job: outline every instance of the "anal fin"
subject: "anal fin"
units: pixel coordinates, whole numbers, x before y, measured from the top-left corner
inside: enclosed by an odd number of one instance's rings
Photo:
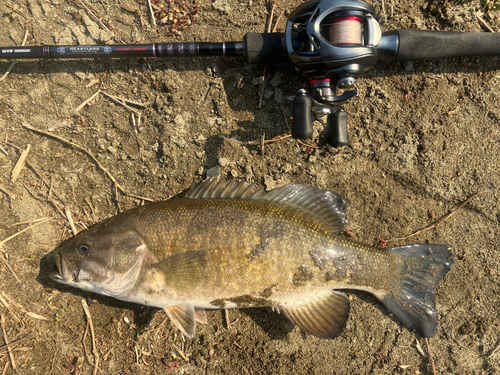
[[[307,333],[321,338],[330,339],[338,337],[342,332],[346,325],[350,309],[350,302],[347,296],[341,292],[330,291],[326,294],[318,297],[307,303],[294,307],[280,307],[280,311],[284,313],[289,320],[296,324]]]
[[[195,308],[195,319],[197,323],[203,324],[207,324],[208,322],[205,309],[201,308]]]
[[[164,308],[164,310],[171,321],[186,337],[191,338],[195,335],[196,321],[195,308],[191,305],[187,306],[169,306]]]

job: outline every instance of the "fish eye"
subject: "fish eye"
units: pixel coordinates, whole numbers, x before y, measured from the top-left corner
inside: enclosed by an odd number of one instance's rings
[[[90,250],[90,246],[88,244],[84,243],[83,243],[78,246],[78,250],[81,252],[86,252]]]

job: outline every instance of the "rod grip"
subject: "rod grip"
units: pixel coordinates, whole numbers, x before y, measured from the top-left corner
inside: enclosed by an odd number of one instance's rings
[[[244,47],[244,55],[247,62],[252,64],[263,63],[277,63],[283,60],[282,35],[279,33],[247,33],[244,37],[243,41]]]
[[[480,56],[500,56],[500,33],[471,32],[448,32],[421,30],[396,30],[399,37],[399,46],[397,54],[394,61],[401,62],[420,60],[432,60],[446,58],[450,58]]]

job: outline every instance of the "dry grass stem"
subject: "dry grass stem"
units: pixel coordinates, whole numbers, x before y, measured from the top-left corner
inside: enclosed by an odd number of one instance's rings
[[[436,375],[436,371],[435,367],[432,353],[431,348],[429,342],[427,338],[425,338],[425,342],[426,342],[429,355],[430,360],[432,367],[433,375]]]
[[[89,156],[97,165],[100,169],[104,171],[106,174],[122,193],[126,195],[127,194],[125,190],[116,180],[106,168],[100,164],[98,160],[93,156],[94,155],[82,147],[74,143],[57,136],[32,127],[28,125],[24,124],[22,126],[30,130],[58,140],[64,143],[73,147]]]
[[[489,191],[484,191],[475,194],[462,203],[459,207],[454,210],[449,214],[439,221],[434,223],[427,227],[423,229],[417,231],[407,236],[399,238],[390,239],[385,241],[386,242],[392,242],[400,240],[404,240],[415,236],[423,232],[431,229],[436,228],[450,218],[458,211],[464,206],[477,196],[489,193]]]
[[[121,105],[127,109],[137,114],[141,113],[136,109],[133,108],[126,104],[127,102],[134,105],[145,106],[139,103],[133,102],[129,100],[114,96],[103,91],[101,91],[101,93],[110,98],[117,103]]]
[[[189,357],[179,348],[175,346],[174,346],[179,355],[187,362],[189,362]]]
[[[24,232],[35,227],[36,226],[46,222],[52,220],[51,216],[46,218],[42,219],[36,223],[18,232],[17,232],[13,235],[1,241],[0,242],[0,249],[2,248],[5,243],[19,235]]]
[[[317,149],[321,148],[319,146],[309,145],[300,140],[297,140],[298,142],[304,146],[308,147],[309,148]]]
[[[8,75],[13,68],[17,62],[18,61],[17,59],[13,61],[12,62],[11,64],[5,73],[0,78],[0,82],[4,80]],[[25,33],[21,46],[24,46],[26,42],[28,34],[28,30],[26,28]],[[5,152],[3,149],[2,150]]]
[[[9,342],[5,328],[5,319],[4,314],[1,314],[0,318],[1,324],[1,328],[3,335],[4,341],[7,346],[7,350],[9,355],[10,360],[13,370],[17,372],[17,368],[14,356],[9,345]]]
[[[489,31],[494,33],[495,32],[486,22],[482,17],[482,11],[481,13],[480,11],[475,14],[477,19],[478,19],[479,23]]]
[[[92,318],[87,304],[85,300],[81,300],[81,303],[84,310],[91,333],[94,359],[94,366],[93,375],[96,375],[97,373],[99,361],[99,356],[95,342],[95,336],[94,329],[92,321]]]
[[[0,186],[0,191],[4,192],[9,198],[11,200],[13,200],[15,197],[15,195],[6,189],[1,185]]]
[[[0,146],[0,151],[2,151],[5,155],[9,156],[8,155],[7,151]]]
[[[282,10],[278,17],[272,30],[273,33],[276,32],[277,27],[284,13],[284,10]]]
[[[79,112],[79,111],[85,107],[85,105],[95,98],[101,91],[99,90],[97,90],[93,95],[83,102],[74,110],[73,114],[75,114]]]
[[[272,143],[282,141],[280,140],[286,139],[291,137],[291,134],[284,134],[286,135],[281,135],[277,136],[272,139],[268,140],[264,140],[264,144]],[[247,142],[247,145],[261,145],[262,143],[262,139],[258,141],[251,141]]]
[[[26,224],[37,223],[41,221],[43,221],[47,219],[47,218],[43,217],[45,218],[41,218],[29,221],[21,222],[16,223],[8,224],[5,225],[7,229],[13,228],[13,227]]]
[[[11,178],[11,182],[16,182],[17,179],[19,175],[25,164],[26,159],[29,153],[31,146],[32,145],[28,144],[27,148],[23,151],[16,164],[12,171]]]
[[[0,301],[5,307],[14,317],[17,321],[18,323],[22,323],[18,316],[15,313],[10,307],[10,306],[6,300],[1,296],[0,297]]]
[[[260,147],[261,151],[261,155],[264,155],[265,153],[265,133],[263,133],[261,137]]]
[[[23,342],[29,340],[34,339],[36,338],[36,334],[32,332],[20,339],[13,341],[8,344],[1,346],[0,347],[0,352],[2,352],[8,350],[9,348],[12,349],[17,345]]]
[[[500,351],[500,345],[498,345],[487,358],[492,358],[496,353]]]
[[[156,202],[152,199],[148,198],[132,194],[129,193],[125,195],[128,195],[126,196],[132,197],[138,199],[139,199],[150,202]]]
[[[71,212],[68,206],[66,206],[65,209],[65,214],[69,223],[74,236],[76,236],[78,232],[78,231],[75,226],[72,216]]]
[[[32,170],[38,178],[40,178],[44,184],[48,187],[49,187],[49,198],[50,196],[50,192],[52,192],[52,184],[49,184],[44,178],[37,170],[32,163],[28,160],[26,160],[26,163]],[[5,141],[6,144],[12,147],[21,152],[22,152],[22,148],[10,142]],[[54,191],[54,195],[63,203],[64,203],[63,199]]]
[[[151,0],[148,0],[148,5],[150,12],[153,25],[155,26],[157,25],[156,22],[154,12],[152,8]]]
[[[94,17],[96,21],[100,24],[103,29],[107,29],[110,31],[112,31],[117,35],[116,31],[114,29],[105,18],[100,15],[95,9],[91,7],[86,5],[83,1],[84,0],[76,0],[82,7],[86,9],[88,13]],[[104,25],[101,19],[104,21],[108,24],[108,26]],[[99,17],[101,18],[100,20]]]

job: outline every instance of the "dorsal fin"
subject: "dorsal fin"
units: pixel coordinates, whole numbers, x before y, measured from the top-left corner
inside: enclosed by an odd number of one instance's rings
[[[301,184],[292,183],[279,188],[274,189],[268,192],[263,189],[257,190],[253,184],[246,187],[244,183],[237,183],[234,179],[229,181],[213,179],[207,180],[192,188],[187,193],[186,198],[197,199],[238,199],[267,200],[276,202],[288,207],[292,207],[304,214],[312,217],[322,223],[334,233],[344,231],[347,224],[347,207],[343,197],[339,194],[332,191],[309,187]]]

